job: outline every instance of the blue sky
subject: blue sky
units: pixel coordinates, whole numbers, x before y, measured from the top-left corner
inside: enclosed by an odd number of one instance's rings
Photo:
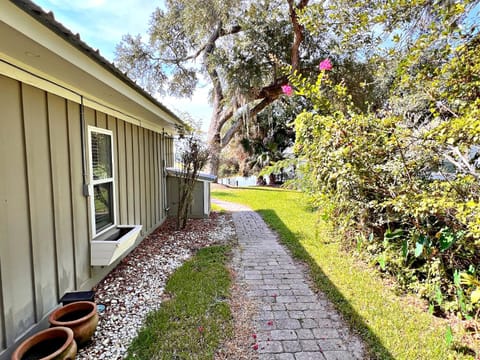
[[[120,42],[123,35],[129,33],[133,35],[140,34],[145,35],[149,26],[150,16],[157,7],[163,7],[164,0],[32,0],[46,11],[53,11],[56,20],[75,33],[79,33],[82,40],[94,49],[99,49],[101,54],[111,62],[114,58],[115,46]],[[182,99],[170,97],[162,97],[158,99],[173,111],[188,109],[193,118],[201,120],[203,132],[207,130],[212,109],[208,103],[208,86],[197,89],[192,99]]]

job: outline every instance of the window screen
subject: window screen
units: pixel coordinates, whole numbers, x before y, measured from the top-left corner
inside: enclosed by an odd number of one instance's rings
[[[94,236],[109,228],[115,224],[114,205],[114,183],[113,170],[112,131],[91,127],[89,127],[90,151],[90,165],[91,173],[90,180],[93,191],[93,195],[91,199],[92,205],[92,213],[93,219],[92,223],[94,228]]]

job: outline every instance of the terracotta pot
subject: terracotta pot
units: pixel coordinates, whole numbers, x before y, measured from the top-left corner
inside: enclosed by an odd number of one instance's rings
[[[49,317],[49,321],[52,326],[62,326],[67,327],[73,330],[75,339],[78,345],[81,346],[85,344],[93,335],[98,323],[98,315],[96,305],[94,302],[84,301],[77,301],[79,302],[74,302],[54,310]]]
[[[11,360],[27,360],[31,359],[46,360],[74,360],[77,353],[77,345],[74,339],[74,335],[71,329],[64,327],[56,327],[41,331],[26,339],[15,351],[12,355]]]

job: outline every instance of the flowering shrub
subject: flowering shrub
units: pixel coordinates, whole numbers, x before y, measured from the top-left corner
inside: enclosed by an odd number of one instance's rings
[[[333,66],[329,59],[328,58],[320,62],[319,66],[319,70],[324,71],[328,71],[333,69]]]
[[[286,95],[288,96],[292,96],[293,94],[293,88],[289,85],[284,85],[280,88],[282,88],[282,92]]]
[[[313,202],[345,236],[347,244],[370,257],[382,271],[392,273],[398,280],[399,286],[411,290],[428,299],[432,308],[444,311],[458,311],[469,317],[480,309],[475,288],[463,286],[459,281],[461,272],[475,277],[480,270],[480,174],[477,170],[476,159],[480,157],[478,145],[480,138],[480,101],[472,96],[473,87],[468,81],[461,83],[455,80],[460,74],[463,79],[474,78],[475,67],[458,70],[459,64],[480,64],[480,51],[466,51],[471,44],[451,53],[437,76],[429,79],[419,75],[415,79],[422,78],[424,87],[431,88],[430,94],[434,94],[429,116],[421,124],[411,122],[408,113],[397,113],[387,108],[375,112],[358,110],[354,105],[344,84],[335,84],[325,76],[325,71],[334,69],[328,58],[319,64],[320,73],[314,83],[295,73],[290,75],[290,82],[296,89],[296,93],[312,101],[314,110],[300,114],[295,121],[296,139],[294,151],[304,161],[302,181],[304,189],[310,193]]]

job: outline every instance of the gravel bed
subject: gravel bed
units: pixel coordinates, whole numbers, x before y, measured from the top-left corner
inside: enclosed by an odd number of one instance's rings
[[[165,284],[169,275],[194,253],[196,249],[215,244],[227,244],[236,238],[234,225],[229,214],[212,213],[209,219],[190,219],[185,230],[175,232],[174,225],[174,219],[169,219],[151,234],[143,240],[141,244],[122,260],[116,268],[94,288],[96,292],[95,300],[97,304],[103,304],[106,309],[99,313],[100,321],[92,341],[78,353],[77,359],[123,359],[131,340],[135,337],[147,314],[159,307],[165,297],[164,292]]]

